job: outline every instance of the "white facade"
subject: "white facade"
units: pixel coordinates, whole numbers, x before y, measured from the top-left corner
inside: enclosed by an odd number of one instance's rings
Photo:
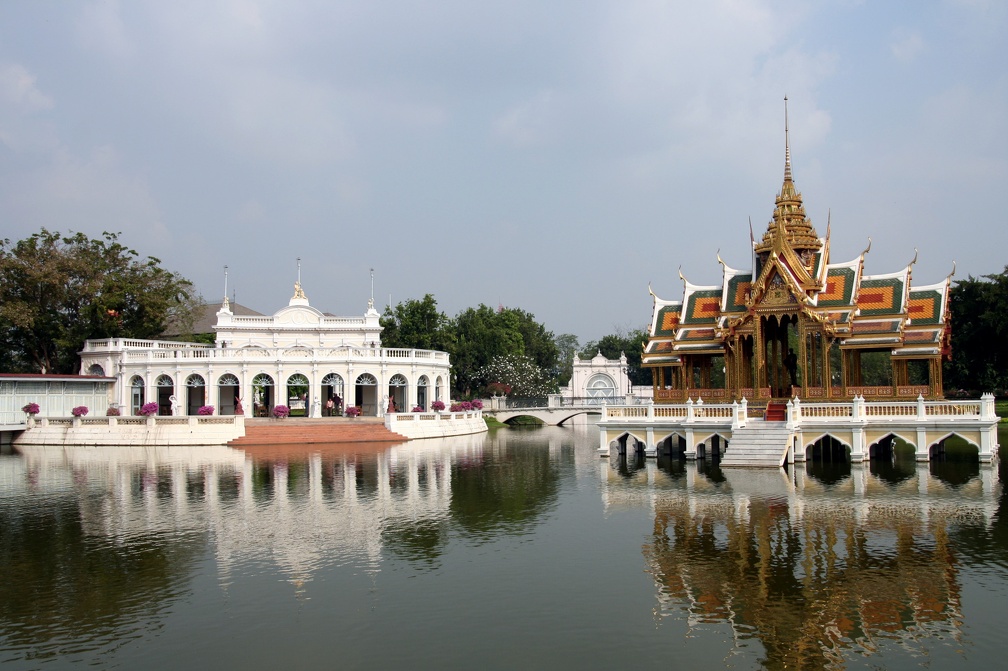
[[[624,353],[618,360],[610,360],[599,352],[593,359],[581,359],[574,353],[571,382],[563,391],[563,396],[573,401],[582,400],[589,402],[622,402],[629,396],[633,396],[633,391],[630,385],[627,360]]]
[[[211,405],[219,415],[269,416],[276,405],[287,405],[294,415],[317,417],[331,414],[326,402],[333,398],[335,406],[357,406],[365,416],[379,416],[392,409],[405,413],[418,406],[427,411],[435,400],[449,401],[450,355],[440,351],[382,348],[380,318],[371,300],[363,317],[334,317],[311,307],[298,282],[289,304],[271,316],[234,315],[226,298],[217,314],[215,345],[170,341],[111,339],[86,341],[81,357],[81,374],[106,375],[116,379],[113,397],[124,415],[136,415],[143,403],[158,402],[158,415],[195,415],[201,406]]]

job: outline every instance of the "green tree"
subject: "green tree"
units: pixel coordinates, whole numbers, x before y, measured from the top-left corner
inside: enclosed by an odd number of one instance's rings
[[[438,310],[436,301],[431,294],[426,294],[422,300],[411,299],[400,303],[394,308],[387,306],[380,320],[382,328],[382,344],[386,347],[409,348],[445,351],[451,351],[454,344],[454,335],[449,318]]]
[[[0,242],[0,346],[5,352],[4,365],[13,372],[77,373],[79,365],[78,353],[86,339],[115,337],[152,338],[160,335],[168,323],[191,329],[200,300],[189,281],[161,267],[159,260],[153,257],[140,259],[137,253],[117,242],[118,234],[105,232],[101,239],[91,239],[82,233],[63,235],[44,230],[16,243],[6,239]]]
[[[1008,387],[1008,265],[1003,272],[978,278],[970,277],[954,284],[950,293],[950,309],[952,358],[944,364],[943,381],[948,390],[966,390],[970,392],[1004,392]]]
[[[496,358],[509,355],[528,358],[540,371],[538,377],[554,382],[559,372],[559,352],[552,333],[536,320],[533,314],[514,308],[501,308],[495,311],[482,303],[479,307],[462,310],[454,320],[456,336],[455,349],[451,352],[456,394],[465,397],[480,393],[491,380],[486,377],[487,366]]]
[[[652,381],[652,376],[649,369],[643,369],[641,365],[641,359],[643,344],[648,340],[648,332],[646,328],[640,328],[627,331],[618,328],[616,333],[607,335],[597,341],[590,341],[580,350],[579,357],[583,359],[589,359],[595,357],[600,351],[607,359],[619,359],[621,355],[626,354],[628,369],[628,375],[633,385],[650,385]]]
[[[558,359],[559,373],[557,379],[558,384],[561,386],[567,385],[571,380],[573,371],[573,357],[579,350],[579,342],[577,337],[572,334],[562,334],[555,337],[554,341],[558,351]]]

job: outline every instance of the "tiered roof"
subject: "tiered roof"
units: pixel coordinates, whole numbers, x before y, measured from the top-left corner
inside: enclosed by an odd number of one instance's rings
[[[916,259],[903,269],[886,275],[863,275],[864,261],[871,245],[854,260],[830,264],[830,225],[824,237],[819,237],[805,211],[802,198],[793,181],[788,133],[786,121],[784,181],[776,200],[773,216],[759,242],[750,232],[753,253],[750,270],[733,269],[717,257],[724,270],[721,285],[703,286],[693,285],[680,273],[685,292],[681,301],[664,300],[651,292],[654,302],[649,338],[642,356],[644,365],[675,365],[684,354],[723,354],[731,332],[752,327],[754,316],[760,313],[802,312],[819,323],[846,348],[891,348],[894,356],[927,357],[948,352],[948,297],[951,274],[942,282],[917,288],[911,285],[911,271]]]

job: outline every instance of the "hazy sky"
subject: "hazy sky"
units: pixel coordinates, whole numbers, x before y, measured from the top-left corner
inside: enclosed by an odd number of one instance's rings
[[[912,278],[919,284],[941,281],[958,262],[957,278],[1001,272],[1008,263],[1008,3],[996,0],[894,2],[729,0],[696,2],[555,0],[359,1],[82,2],[4,0],[0,9],[0,236],[17,241],[38,231],[122,231],[121,242],[191,279],[207,300],[218,301],[224,292],[223,266],[238,302],[270,314],[289,300],[301,257],[302,282],[313,307],[343,315],[362,315],[371,291],[370,268],[378,307],[431,293],[448,316],[480,303],[525,309],[555,333],[574,333],[582,342],[649,321],[648,283],[664,299],[682,297],[678,268],[694,284],[720,283],[717,253],[732,267],[748,266],[750,217],[757,236],[765,231],[784,172],[784,96],[788,95],[794,176],[810,216],[821,236],[832,213],[832,262],[850,261],[873,239],[867,274],[895,272],[920,253]]]

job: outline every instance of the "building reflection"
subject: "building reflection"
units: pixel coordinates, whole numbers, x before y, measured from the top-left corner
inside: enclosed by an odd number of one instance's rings
[[[949,536],[960,525],[991,525],[1001,496],[997,470],[977,464],[972,479],[953,487],[924,463],[899,477],[872,472],[868,464],[849,466],[847,477],[815,477],[801,466],[792,474],[780,469],[726,470],[707,475],[688,463],[658,468],[652,462],[634,470],[616,463],[603,465],[603,489],[606,506],[650,506],[654,514],[653,537],[644,548],[644,559],[657,587],[657,616],[683,618],[690,628],[727,622],[738,640],[757,639],[764,648],[763,664],[771,668],[843,666],[843,653],[870,654],[885,640],[912,649],[924,638],[937,637],[953,644],[961,635],[959,559]]]

